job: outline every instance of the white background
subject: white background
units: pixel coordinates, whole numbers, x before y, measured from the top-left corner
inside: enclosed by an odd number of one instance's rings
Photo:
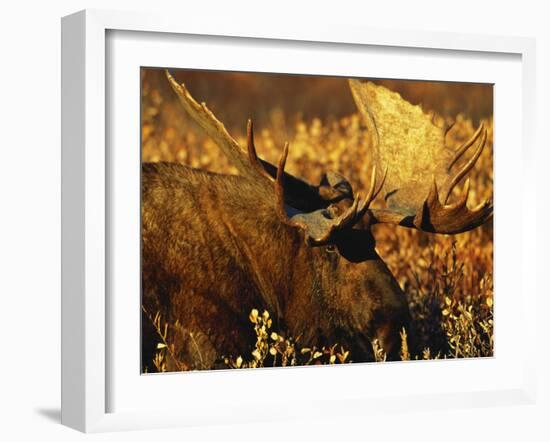
[[[421,1],[363,2],[336,2],[302,4],[280,0],[262,8],[259,2],[232,1],[218,4],[212,1],[186,2],[100,1],[73,1],[45,2],[23,1],[3,7],[0,20],[2,67],[0,71],[0,141],[3,165],[0,175],[1,214],[0,219],[0,292],[2,303],[0,322],[3,354],[0,360],[0,437],[5,440],[79,440],[86,437],[59,425],[60,287],[60,17],[85,7],[145,10],[153,8],[181,16],[182,23],[199,13],[253,20],[275,20],[283,26],[298,26],[302,22],[330,23],[334,22],[377,27],[534,36],[538,38],[538,92],[537,115],[539,134],[545,130],[550,114],[543,101],[550,99],[548,85],[541,80],[550,77],[550,31],[546,30],[549,17],[540,2],[530,1],[514,2],[509,8],[497,2],[462,1],[449,3]],[[373,439],[377,437],[406,440],[461,440],[465,438],[548,440],[550,431],[546,424],[550,397],[549,382],[542,375],[550,371],[547,329],[540,324],[547,321],[543,313],[549,308],[542,272],[549,236],[539,221],[539,318],[541,351],[536,355],[525,355],[518,348],[518,357],[537,357],[540,363],[539,404],[535,406],[398,414],[381,414],[364,420],[339,418],[332,421],[286,422],[255,425],[94,435],[97,440],[150,440],[154,438],[177,438],[181,440],[236,440],[240,439],[277,440],[284,438],[307,440]],[[541,203],[548,198],[543,186],[548,187],[542,168],[548,163],[547,145],[539,135],[537,170],[539,178],[539,220],[547,219],[548,211]],[[514,241],[514,232],[510,232],[510,240]]]

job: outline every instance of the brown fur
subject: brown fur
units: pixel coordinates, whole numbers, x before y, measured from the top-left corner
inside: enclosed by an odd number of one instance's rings
[[[167,163],[143,164],[142,173],[142,300],[146,310],[154,315],[158,311],[169,324],[178,323],[176,353],[188,368],[213,368],[222,355],[244,355],[250,352],[255,340],[248,318],[251,309],[268,309],[275,323],[273,328],[300,338],[303,345],[321,345],[339,343],[350,349],[354,362],[372,360],[371,339],[378,338],[391,359],[396,359],[399,351],[399,330],[409,327],[409,312],[405,296],[384,263],[376,253],[374,240],[369,228],[355,229],[342,232],[334,247],[311,247],[306,245],[301,230],[282,223],[277,215],[274,195],[241,177],[215,174]],[[144,315],[142,337],[142,366],[151,365],[156,339],[149,319]]]

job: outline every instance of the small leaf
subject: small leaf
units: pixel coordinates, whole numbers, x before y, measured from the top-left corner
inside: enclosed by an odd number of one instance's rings
[[[166,344],[162,343],[158,343],[157,345],[157,349],[162,349],[167,347]]]
[[[252,309],[250,314],[249,317],[249,318],[252,323],[257,323],[257,321],[259,313],[257,309]]]

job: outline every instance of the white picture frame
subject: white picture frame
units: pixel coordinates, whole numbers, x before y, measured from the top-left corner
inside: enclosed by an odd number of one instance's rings
[[[382,30],[336,26],[321,29],[311,25],[293,29],[262,23],[211,22],[199,17],[182,25],[176,17],[93,10],[87,10],[63,18],[62,27],[62,424],[88,432],[234,422],[343,414],[364,414],[373,411],[463,407],[512,403],[533,403],[535,395],[535,361],[521,361],[506,384],[451,393],[433,390],[423,394],[404,394],[390,385],[375,399],[359,390],[357,396],[335,395],[327,399],[314,397],[306,402],[296,400],[294,405],[286,408],[248,406],[245,399],[235,400],[232,408],[225,401],[199,406],[113,411],[109,401],[110,393],[114,387],[110,373],[113,356],[107,331],[112,320],[107,290],[109,286],[109,244],[115,231],[107,228],[113,201],[109,193],[109,155],[106,122],[110,117],[108,94],[111,76],[106,75],[110,55],[108,33],[155,33],[155,38],[184,38],[188,36],[212,36],[262,41],[284,42],[289,45],[305,42],[353,47],[400,48],[403,52],[423,49],[442,54],[452,52],[473,54],[482,61],[484,54],[506,54],[519,57],[521,66],[521,118],[519,126],[514,128],[520,140],[517,153],[521,159],[524,179],[518,192],[523,210],[516,246],[522,260],[521,280],[516,283],[522,292],[515,308],[523,313],[516,318],[516,327],[521,327],[527,353],[534,340],[536,324],[527,316],[536,302],[533,258],[536,244],[533,230],[528,229],[528,220],[534,218],[535,196],[526,190],[535,187],[532,161],[534,148],[535,40],[525,38]],[[253,389],[262,386],[268,376],[285,380],[300,377],[300,369],[271,371],[269,375],[246,371],[230,381],[240,389],[248,381]],[[186,380],[204,388],[223,389],[228,379],[228,373],[204,373]],[[348,374],[353,377],[365,372],[398,371],[394,364],[368,368],[358,363]],[[476,366],[455,366],[454,370],[477,370]],[[429,368],[418,366],[413,373],[421,373]],[[485,365],[488,372],[498,366]],[[530,255],[530,266],[524,265]]]

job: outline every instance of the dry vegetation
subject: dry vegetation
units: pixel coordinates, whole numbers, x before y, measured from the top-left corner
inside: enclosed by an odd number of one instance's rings
[[[364,190],[368,185],[369,151],[365,133],[344,79],[333,79],[237,74],[182,72],[177,72],[177,80],[185,83],[194,95],[207,103],[236,139],[245,146],[245,124],[248,117],[253,117],[256,129],[256,145],[260,155],[275,164],[285,140],[290,142],[291,149],[287,166],[288,171],[316,183],[323,171],[334,170],[343,173],[357,189]],[[425,359],[493,356],[493,232],[491,222],[464,234],[452,236],[425,234],[415,230],[378,224],[374,229],[378,250],[408,297],[416,334],[424,351],[416,357]],[[142,161],[174,161],[195,167],[223,173],[236,173],[218,148],[186,117],[160,70],[142,70]],[[470,207],[491,196],[493,185],[493,143],[492,90],[489,86],[415,82],[384,81],[385,85],[396,90],[413,103],[421,103],[427,109],[436,111],[441,117],[457,121],[446,139],[450,145],[457,146],[472,135],[480,121],[484,121],[488,131],[487,146],[471,174]],[[226,355],[225,364],[232,368],[341,363],[353,362],[353,355],[336,343],[328,348],[302,348],[298,337],[282,336],[279,330],[272,330],[268,312],[251,311],[250,320],[257,337],[257,345],[246,355]],[[148,312],[158,331],[158,352],[150,370],[165,371],[170,352],[171,324],[165,324],[155,312]],[[407,336],[402,334],[402,359],[409,359]],[[384,360],[383,350],[373,341],[377,361]]]

